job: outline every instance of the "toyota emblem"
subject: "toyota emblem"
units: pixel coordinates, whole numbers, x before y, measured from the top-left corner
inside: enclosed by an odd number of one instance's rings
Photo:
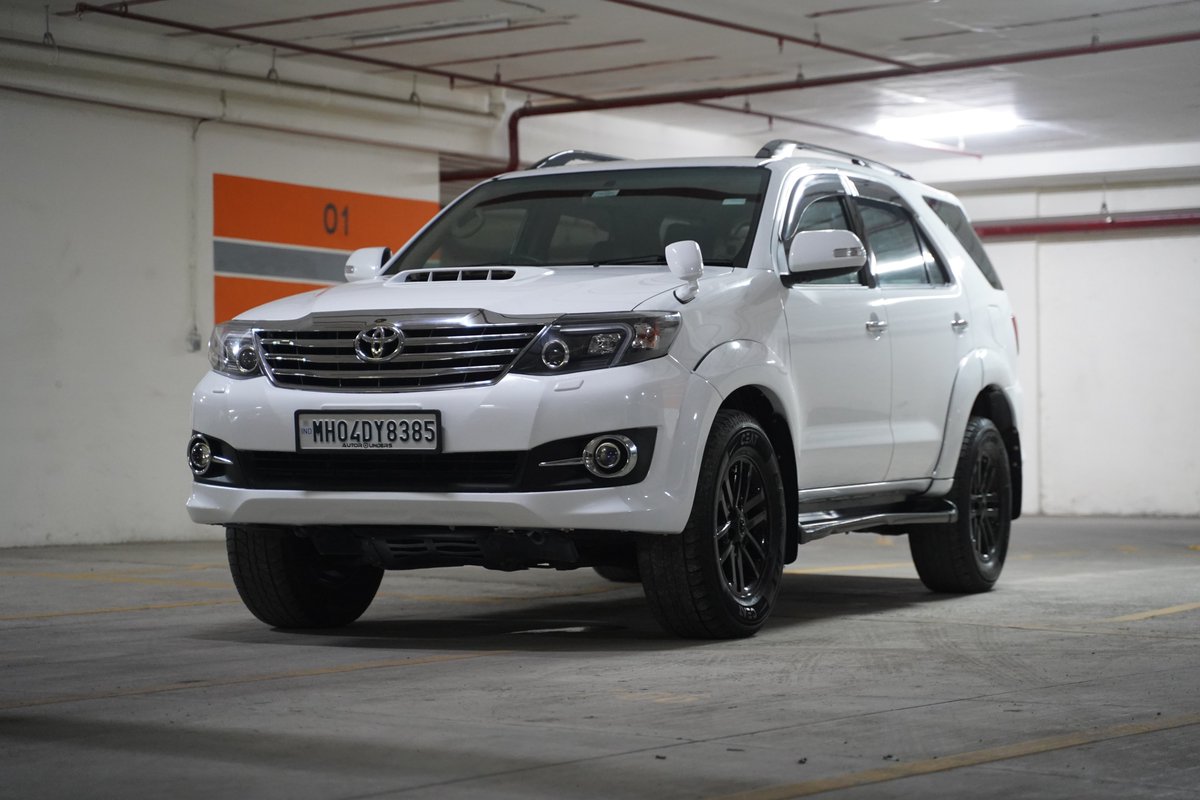
[[[376,325],[362,331],[356,336],[354,348],[357,356],[360,360],[370,363],[380,363],[389,361],[401,352],[405,335],[397,326],[393,325]]]

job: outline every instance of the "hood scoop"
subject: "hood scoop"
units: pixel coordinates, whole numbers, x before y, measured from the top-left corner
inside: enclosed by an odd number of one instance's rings
[[[512,280],[516,275],[516,270],[504,268],[448,268],[440,269],[417,270],[403,273],[400,280],[405,283],[414,282],[451,282],[474,281],[493,281]]]

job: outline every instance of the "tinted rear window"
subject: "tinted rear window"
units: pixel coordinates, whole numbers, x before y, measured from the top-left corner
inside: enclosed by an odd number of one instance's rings
[[[926,196],[925,201],[952,233],[967,252],[988,281],[993,287],[999,290],[1003,289],[1002,283],[982,244],[966,216],[962,208],[952,203],[932,198]]]

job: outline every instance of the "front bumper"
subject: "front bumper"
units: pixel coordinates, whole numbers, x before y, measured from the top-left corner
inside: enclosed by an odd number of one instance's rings
[[[419,392],[346,394],[282,389],[261,378],[237,380],[209,372],[193,394],[193,429],[238,451],[292,453],[296,451],[295,413],[300,410],[436,410],[441,414],[444,454],[524,453],[532,456],[550,443],[615,431],[650,429],[654,443],[646,476],[636,483],[578,488],[569,481],[550,491],[528,491],[538,480],[522,480],[515,490],[502,486],[480,491],[430,485],[428,478],[409,491],[356,490],[352,484],[332,477],[327,487],[311,481],[302,489],[246,488],[215,481],[195,481],[187,507],[193,522],[213,524],[470,526],[512,529],[578,529],[679,533],[690,513],[703,445],[721,399],[711,385],[667,356],[640,364],[561,376],[508,375],[493,386]],[[538,458],[529,458],[524,473],[539,474]]]

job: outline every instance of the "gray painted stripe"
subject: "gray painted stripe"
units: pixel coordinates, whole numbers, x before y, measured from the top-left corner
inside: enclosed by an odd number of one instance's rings
[[[213,244],[214,268],[217,272],[261,277],[336,282],[344,281],[345,254],[305,250],[276,245],[260,245],[216,240]]]

